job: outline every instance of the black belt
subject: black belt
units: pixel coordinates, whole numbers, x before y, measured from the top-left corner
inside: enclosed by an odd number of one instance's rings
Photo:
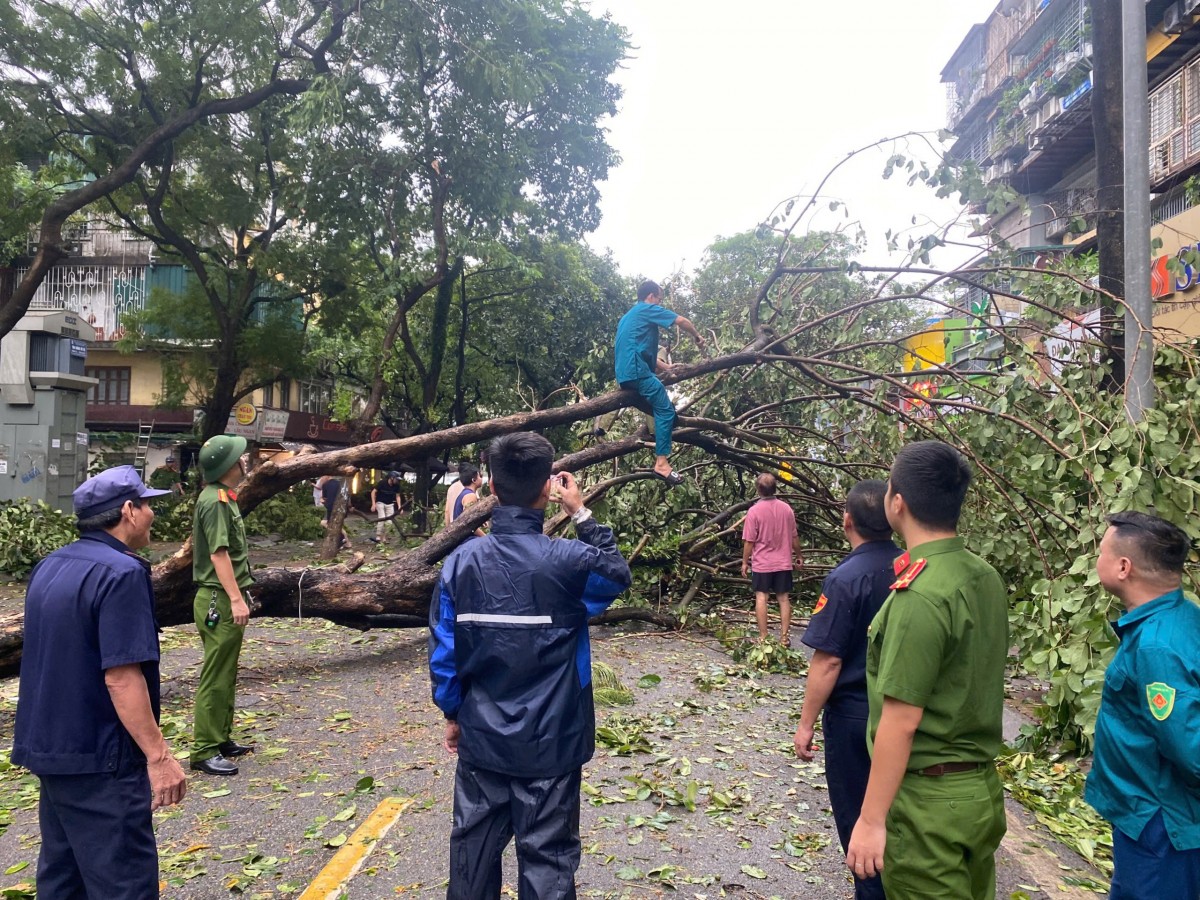
[[[934,765],[912,771],[913,774],[930,777],[939,777],[950,774],[972,771],[983,767],[985,763],[977,762],[950,762]]]

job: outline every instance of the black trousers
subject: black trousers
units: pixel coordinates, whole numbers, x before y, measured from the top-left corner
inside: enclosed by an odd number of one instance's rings
[[[459,759],[456,772],[452,831],[450,841],[450,873],[447,900],[498,900],[502,886],[501,855],[515,834],[518,865],[518,897],[522,900],[576,900],[574,876],[581,858],[579,830],[581,769],[556,777],[523,779],[476,768]]]
[[[151,813],[151,790],[145,761],[136,754],[126,754],[115,773],[42,776],[39,812],[41,843],[37,875],[38,900],[158,900],[158,858]]]
[[[826,776],[832,810],[843,851],[848,848],[853,829],[859,817],[870,771],[871,762],[866,740],[867,718],[838,714],[827,709],[823,713],[826,765]],[[855,900],[884,900],[885,895],[881,879],[877,877],[855,881]]]

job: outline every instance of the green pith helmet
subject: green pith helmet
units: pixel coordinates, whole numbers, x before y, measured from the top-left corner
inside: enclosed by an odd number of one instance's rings
[[[247,440],[241,436],[219,435],[211,438],[204,443],[200,450],[198,458],[201,471],[206,482],[215,483],[236,463],[247,447]]]

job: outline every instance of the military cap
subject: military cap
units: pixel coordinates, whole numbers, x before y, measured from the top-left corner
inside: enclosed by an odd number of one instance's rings
[[[247,442],[245,438],[239,436],[219,435],[207,440],[200,449],[198,459],[204,479],[209,483],[216,482],[232,467],[246,450]]]

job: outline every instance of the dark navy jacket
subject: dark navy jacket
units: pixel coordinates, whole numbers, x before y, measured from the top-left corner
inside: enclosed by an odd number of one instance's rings
[[[502,505],[494,511],[490,536],[463,544],[446,559],[430,607],[430,667],[434,701],[447,717],[460,725],[458,756],[472,766],[518,778],[552,777],[576,770],[593,755],[595,730],[588,619],[606,609],[631,583],[631,574],[610,529],[589,518],[577,526],[578,540],[553,539],[543,534],[544,511]]]
[[[26,594],[23,649],[12,761],[39,775],[95,774],[115,771],[129,753],[141,760],[142,754],[118,718],[104,679],[105,669],[140,663],[156,720],[159,714],[159,647],[149,563],[104,531],[90,531],[74,543],[51,553],[34,568]]]
[[[891,592],[891,584],[896,578],[892,563],[902,553],[890,539],[862,543],[828,574],[822,586],[821,595],[801,642],[808,646],[840,658],[842,665],[833,691],[826,706],[829,711],[864,718],[868,715],[866,684],[867,628]]]

